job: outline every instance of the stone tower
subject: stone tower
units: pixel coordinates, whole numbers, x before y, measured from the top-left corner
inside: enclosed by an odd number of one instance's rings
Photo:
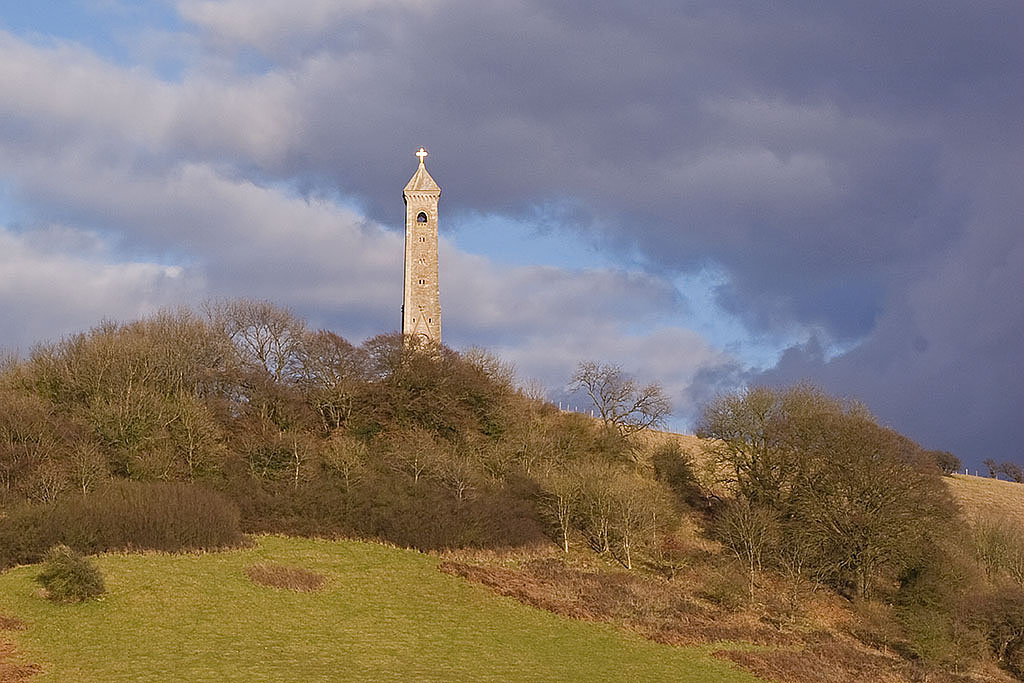
[[[425,168],[424,162],[427,152],[422,147],[415,153],[419,158],[419,167],[403,190],[406,213],[403,319],[402,332],[406,335],[419,335],[441,343],[441,311],[439,297],[438,237],[437,206],[441,190]]]

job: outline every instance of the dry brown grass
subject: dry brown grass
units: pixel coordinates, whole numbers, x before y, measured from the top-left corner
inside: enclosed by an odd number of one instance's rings
[[[441,570],[485,585],[498,593],[570,618],[615,623],[649,639],[671,645],[705,645],[720,658],[731,660],[761,677],[781,683],[876,681],[883,683],[911,683],[1009,682],[1013,679],[984,661],[968,675],[954,675],[900,656],[907,637],[894,621],[892,633],[876,633],[878,625],[837,594],[766,573],[759,578],[755,603],[747,605],[747,587],[741,570],[720,554],[683,541],[689,552],[672,579],[652,565],[653,572],[625,570],[601,557],[585,552],[565,554],[551,547],[500,553],[465,550],[442,554]]]
[[[647,574],[604,569],[592,570],[568,566],[558,558],[538,558],[525,561],[519,569],[446,561],[441,563],[440,570],[484,584],[499,593],[539,608],[576,619],[617,622],[657,642],[680,645],[724,641],[737,641],[773,646],[792,645],[799,642],[793,635],[762,622],[756,615],[728,612],[717,607],[683,589],[685,581],[668,581]]]
[[[19,619],[0,614],[0,631],[5,630],[22,630],[26,627]]]
[[[19,662],[13,644],[0,638],[0,683],[20,683],[28,680],[41,670],[39,666],[29,663]],[[25,628],[24,624],[18,619],[0,614],[0,631],[7,630],[21,630]]]
[[[671,432],[652,430],[648,430],[637,434],[634,438],[641,439],[644,445],[650,447],[656,447],[668,442],[674,442],[679,444],[682,450],[695,456],[699,456],[701,449],[702,440],[696,436]]]
[[[40,672],[40,667],[34,664],[18,662],[13,644],[0,639],[0,683],[19,683],[30,680],[34,675]]]
[[[874,683],[905,683],[909,681],[935,683],[976,683],[982,679],[924,669],[920,666],[865,647],[849,639],[837,639],[819,643],[808,644],[798,649],[721,650],[715,652],[715,656],[732,661],[759,676],[781,683],[861,683],[868,680]],[[1010,679],[999,677],[991,680],[1005,681]]]
[[[966,518],[973,523],[980,517],[997,518],[1006,518],[1024,527],[1024,484],[983,477],[957,474],[945,479],[954,498],[960,505]]]
[[[307,592],[319,590],[325,585],[327,580],[326,576],[306,569],[270,563],[261,563],[245,568],[246,575],[255,583],[268,587]]]

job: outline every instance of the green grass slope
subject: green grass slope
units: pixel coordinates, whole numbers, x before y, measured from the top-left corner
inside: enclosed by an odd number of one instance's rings
[[[335,681],[339,680],[500,681],[593,680],[612,681],[752,681],[757,680],[700,650],[665,646],[634,637],[610,625],[572,621],[495,595],[485,588],[437,571],[437,558],[371,543],[263,537],[250,549],[200,555],[109,555],[96,558],[106,577],[108,591],[102,600],[72,605],[58,605],[41,598],[33,581],[38,567],[19,567],[0,576],[0,613],[23,621],[26,629],[2,634],[16,645],[19,657],[43,666],[37,681]],[[245,568],[263,561],[311,569],[329,577],[325,589],[303,593],[254,585],[245,575]]]

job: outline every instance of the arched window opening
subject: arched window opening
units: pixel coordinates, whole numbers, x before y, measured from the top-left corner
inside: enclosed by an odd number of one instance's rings
[[[428,219],[426,214],[425,212],[421,212],[417,215],[417,219],[416,219],[418,223],[426,223]]]

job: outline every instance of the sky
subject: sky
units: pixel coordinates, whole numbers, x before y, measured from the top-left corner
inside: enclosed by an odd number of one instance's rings
[[[931,448],[952,451],[974,469],[985,459],[1024,461],[1024,6],[1019,0],[960,1],[650,0],[640,3],[598,0],[67,0],[42,3],[0,0],[0,349],[18,353],[108,320],[132,320],[165,308],[230,297],[268,299],[355,342],[400,327],[404,213],[400,192],[415,170],[419,145],[429,149],[428,170],[442,188],[439,225],[444,342],[456,349],[482,345],[515,365],[520,381],[545,388],[551,400],[584,404],[566,390],[577,361],[616,363],[641,382],[661,381],[675,406],[671,427],[689,431],[708,399],[754,384],[786,385],[807,379],[834,394],[861,400],[885,423]]]

